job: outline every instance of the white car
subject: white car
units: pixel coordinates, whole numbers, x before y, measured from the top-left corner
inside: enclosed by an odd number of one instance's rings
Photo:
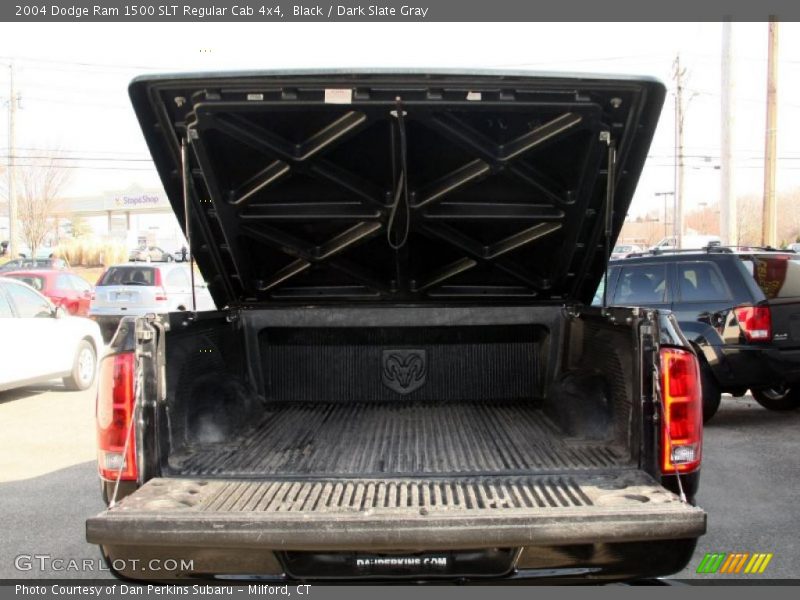
[[[14,279],[0,277],[0,344],[2,348],[2,358],[0,362],[0,391],[48,381],[57,378],[63,378],[64,385],[71,390],[85,390],[93,384],[97,373],[98,356],[104,348],[99,326],[89,319],[69,316],[64,310],[58,309],[44,296],[26,284]]]
[[[96,284],[89,310],[89,317],[99,323],[106,340],[110,340],[123,316],[141,316],[151,313],[159,314],[192,309],[192,287],[190,266],[185,263],[145,263],[135,262],[108,267]],[[195,280],[194,288],[198,311],[216,310],[214,302],[204,282],[198,276]]]

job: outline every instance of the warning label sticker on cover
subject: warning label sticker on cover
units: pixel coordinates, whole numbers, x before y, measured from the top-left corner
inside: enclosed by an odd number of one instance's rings
[[[348,104],[352,103],[352,89],[325,89],[325,103],[338,104]]]

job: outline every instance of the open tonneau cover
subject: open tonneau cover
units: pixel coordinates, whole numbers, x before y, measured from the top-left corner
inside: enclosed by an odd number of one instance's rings
[[[172,206],[181,223],[185,220],[181,144],[188,143],[192,250],[218,306],[269,301],[286,302],[451,303],[461,301],[536,303],[590,302],[605,267],[604,218],[610,150],[616,148],[611,245],[619,232],[650,144],[665,93],[663,84],[647,78],[548,75],[524,73],[384,73],[361,72],[283,73],[154,75],[136,79],[129,88],[133,103]]]

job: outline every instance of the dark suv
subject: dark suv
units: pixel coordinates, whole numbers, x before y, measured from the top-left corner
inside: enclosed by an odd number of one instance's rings
[[[789,252],[760,249],[743,250],[724,247],[711,247],[699,250],[642,254],[610,263],[608,297],[609,304],[630,306],[637,305],[672,310],[686,336],[696,348],[701,359],[704,394],[704,420],[710,419],[718,408],[722,391],[742,396],[749,387],[758,403],[771,410],[791,410],[800,406],[800,256]]]

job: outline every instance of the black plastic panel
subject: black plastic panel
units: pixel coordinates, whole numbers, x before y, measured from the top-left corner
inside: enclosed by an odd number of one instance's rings
[[[602,237],[609,139],[618,151],[613,238],[617,236],[645,158],[664,97],[664,85],[648,79],[506,74],[251,74],[161,77],[135,80],[129,92],[176,215],[184,221],[179,147],[184,138],[190,143],[192,248],[218,306],[271,300],[289,303],[326,302],[439,303],[451,301],[490,303],[518,299],[531,303],[591,299],[606,262]],[[331,91],[345,102],[331,102]]]
[[[402,400],[439,402],[473,400],[531,399],[542,393],[537,385],[541,371],[541,347],[547,330],[535,326],[500,327],[420,327],[327,329],[323,328],[274,328],[261,330],[260,346],[265,384],[264,396],[271,402],[395,402]]]

